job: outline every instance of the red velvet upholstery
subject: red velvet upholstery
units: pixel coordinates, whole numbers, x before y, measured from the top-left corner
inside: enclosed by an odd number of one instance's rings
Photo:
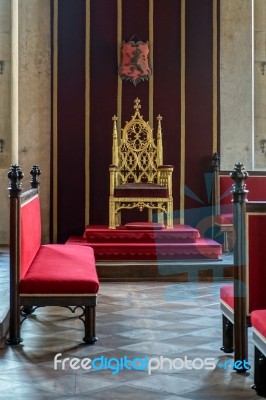
[[[232,285],[227,285],[220,288],[220,299],[224,301],[230,308],[234,309],[234,286]]]
[[[94,268],[95,262],[93,249],[87,246],[69,245],[61,245],[53,244],[51,245],[42,245],[27,272],[20,283],[20,290],[21,294],[89,294],[97,294],[99,285],[96,269]]]
[[[232,195],[232,186],[233,182],[231,177],[228,175],[219,175],[220,194],[220,198],[215,200],[220,203],[220,211],[219,215],[214,216],[215,225],[220,227],[223,232],[225,233],[224,248],[225,251],[232,250],[232,243],[228,242],[227,236],[228,232],[232,232],[233,228],[233,218]],[[250,201],[262,201],[266,200],[266,176],[254,176],[250,175],[248,179],[248,191],[247,199]]]
[[[264,262],[265,258],[266,230],[266,215],[261,214],[257,215],[258,214],[253,215],[251,214],[248,218],[248,262],[249,266],[248,270],[249,282],[249,312],[256,310],[262,309],[266,309],[265,283],[266,281],[266,270]]]
[[[164,198],[169,196],[167,188],[163,186],[158,184],[146,183],[128,183],[115,187],[114,192],[114,196],[117,197],[160,197]]]
[[[20,271],[21,277],[24,277],[40,246],[41,242],[41,225],[40,208],[40,204],[39,197],[37,196],[21,206],[21,269]]]
[[[256,310],[251,313],[251,322],[252,326],[265,338],[266,341],[266,310]]]
[[[220,188],[220,204],[223,205],[227,204],[231,204],[232,199],[232,195],[231,190],[232,192],[232,186],[233,182],[231,177],[228,175],[221,175],[219,176]]]
[[[254,176],[250,175],[248,179],[248,190],[249,192],[247,197],[249,201],[255,201],[266,200],[266,176]],[[231,192],[233,183],[232,178],[228,175],[220,175],[220,205],[231,204],[232,196]]]
[[[133,223],[129,223],[125,224],[126,229],[141,230],[160,230],[165,229],[165,225],[162,223],[144,222],[131,222]]]
[[[83,237],[89,244],[98,243],[106,243],[111,245],[111,243],[118,244],[123,242],[128,243],[138,243],[166,243],[164,242],[173,243],[194,243],[201,238],[198,230],[187,225],[177,225],[172,229],[127,229],[124,224],[115,230],[107,228],[109,226],[99,225],[88,225],[85,230]],[[215,242],[216,246],[217,242]]]
[[[89,247],[79,246],[57,245],[53,244],[41,246],[41,229],[40,206],[39,196],[37,196],[21,206],[21,273],[20,290],[21,294],[66,294],[73,293],[78,294],[97,293],[99,285],[98,279],[95,267],[94,250]]]

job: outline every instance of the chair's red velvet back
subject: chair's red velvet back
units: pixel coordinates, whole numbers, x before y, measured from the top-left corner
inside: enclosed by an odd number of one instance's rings
[[[249,289],[248,292],[248,312],[259,309],[266,309],[266,258],[265,254],[266,236],[266,214],[251,213],[253,214],[247,214],[247,220],[248,242],[247,246],[248,252],[248,269],[247,284]]]
[[[39,197],[40,196],[36,195],[24,203],[21,207],[21,235],[20,233],[21,241],[21,249],[20,272],[20,277],[23,278],[40,247],[41,241],[41,223],[40,204]]]
[[[246,181],[248,193],[247,198],[250,201],[266,201],[266,176],[254,176],[250,175]],[[220,203],[222,206],[227,204],[231,204],[232,198],[232,193],[231,193],[233,181],[231,177],[227,175],[219,175],[220,183]]]

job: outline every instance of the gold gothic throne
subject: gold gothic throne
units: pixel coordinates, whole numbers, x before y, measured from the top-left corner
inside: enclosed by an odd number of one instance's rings
[[[153,131],[148,122],[145,122],[140,114],[140,101],[137,97],[134,102],[134,106],[135,112],[130,121],[126,123],[122,131],[122,138],[118,141],[117,126],[117,117],[113,116],[113,135],[112,164],[109,169],[110,173],[109,221],[109,228],[114,229],[121,224],[121,210],[137,208],[141,211],[146,207],[148,210],[149,221],[152,222],[152,214],[153,210],[157,210],[158,214],[158,222],[163,222],[166,215],[166,228],[169,229],[173,228],[173,209],[172,186],[172,178],[173,166],[163,165],[163,153],[161,124],[162,116],[158,116],[157,144],[155,144],[153,136]]]

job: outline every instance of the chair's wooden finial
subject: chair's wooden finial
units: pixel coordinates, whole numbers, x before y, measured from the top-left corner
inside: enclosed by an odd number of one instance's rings
[[[245,168],[243,164],[243,163],[238,162],[240,163],[235,164],[234,170],[230,173],[231,178],[233,179],[235,183],[233,186],[233,193],[247,193],[246,188],[245,180],[249,177],[249,175]]]
[[[19,165],[14,164],[13,166],[12,164],[8,172],[8,177],[10,180],[10,184],[8,188],[8,189],[10,193],[10,197],[18,197],[20,192],[21,192],[21,188],[22,184],[21,181],[24,176],[24,175]]]
[[[41,171],[38,165],[33,165],[30,171],[30,173],[32,177],[30,181],[31,187],[33,189],[38,189],[38,188],[40,184],[40,180],[39,176],[41,175]]]
[[[212,156],[212,167],[217,169],[218,171],[220,168],[220,155],[216,152],[214,152]]]

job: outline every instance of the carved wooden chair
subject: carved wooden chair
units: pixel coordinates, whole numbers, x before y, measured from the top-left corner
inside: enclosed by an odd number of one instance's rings
[[[266,216],[266,201],[247,201],[247,193],[245,181],[248,177],[248,174],[241,163],[237,163],[231,177],[235,182],[233,186],[233,215],[234,237],[234,279],[233,284],[222,286],[220,290],[220,302],[222,315],[223,337],[223,344],[221,348],[225,353],[234,353],[235,362],[242,362],[241,368],[237,369],[237,372],[245,372],[246,368],[244,362],[248,360],[248,336],[247,329],[250,324],[250,316],[254,310],[259,310],[266,309],[265,282],[266,278],[265,261],[265,248],[266,234],[265,230]]]
[[[118,140],[117,125],[117,117],[113,116],[113,135],[112,164],[109,169],[110,173],[109,221],[109,228],[114,229],[121,224],[121,211],[137,208],[141,211],[145,208],[148,208],[149,221],[152,222],[152,214],[155,209],[158,213],[158,222],[163,222],[166,216],[166,228],[170,229],[173,228],[173,209],[172,186],[172,178],[173,166],[163,165],[163,153],[161,124],[162,116],[158,116],[157,142],[156,145],[153,136],[153,131],[149,123],[144,121],[140,111],[141,105],[138,97],[134,102],[134,106],[135,112],[130,121],[126,123],[122,131],[122,137]]]
[[[95,334],[97,293],[99,288],[99,282],[95,265],[94,251],[91,247],[67,244],[41,244],[41,208],[39,194],[39,182],[40,168],[35,164],[30,171],[31,177],[31,189],[22,192],[21,181],[24,175],[19,165],[12,165],[8,173],[10,181],[9,191],[10,195],[10,324],[8,344],[13,345],[19,344],[22,340],[20,336],[22,322],[39,307],[50,306],[60,306],[68,308],[71,312],[80,311],[79,319],[83,321],[85,334],[83,341],[88,344],[93,344],[97,339]]]

